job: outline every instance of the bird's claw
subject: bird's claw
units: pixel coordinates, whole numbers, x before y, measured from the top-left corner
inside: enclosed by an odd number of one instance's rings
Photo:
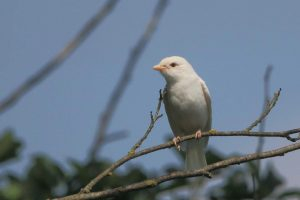
[[[198,130],[195,134],[195,139],[200,139],[202,137],[202,133],[201,130]]]
[[[180,143],[181,138],[178,136],[176,137],[174,137],[173,140],[172,140],[177,149],[180,151],[181,149],[180,145],[177,143]]]

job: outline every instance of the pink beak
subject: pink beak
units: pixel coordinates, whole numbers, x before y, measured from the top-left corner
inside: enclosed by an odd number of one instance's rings
[[[167,69],[167,67],[159,65],[157,65],[153,67],[153,69],[161,72],[162,71]]]

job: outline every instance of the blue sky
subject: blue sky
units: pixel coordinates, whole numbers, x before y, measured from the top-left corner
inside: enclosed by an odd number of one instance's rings
[[[285,1],[275,0],[257,1],[195,1],[171,1],[153,38],[139,61],[130,84],[126,91],[109,127],[109,132],[127,130],[130,135],[127,139],[106,145],[98,155],[115,160],[125,154],[146,129],[149,121],[149,111],[156,107],[158,90],[164,86],[164,79],[151,68],[165,56],[178,55],[186,57],[206,82],[211,92],[213,103],[213,127],[218,130],[239,130],[244,128],[256,118],[261,111],[263,96],[263,74],[267,65],[271,63],[274,67],[271,79],[271,92],[281,87],[283,91],[278,103],[269,116],[267,122],[266,130],[285,130],[299,127],[300,99],[299,87],[300,61],[300,15],[299,10],[300,2],[295,0]],[[11,109],[0,116],[0,130],[13,127],[18,137],[26,142],[19,164],[11,164],[12,168],[20,171],[29,164],[29,157],[39,152],[48,154],[64,165],[68,157],[85,160],[97,127],[98,119],[119,76],[127,59],[129,52],[143,31],[157,1],[121,1],[109,16],[59,69],[27,94]],[[2,27],[0,34],[0,99],[4,98],[15,88],[55,55],[80,29],[87,20],[100,8],[104,1],[73,1],[3,0],[0,7],[0,23]],[[226,155],[234,152],[249,153],[256,150],[256,139],[227,137],[229,138],[210,138],[210,145]],[[299,186],[300,176],[296,166],[300,161],[300,151],[272,159],[277,169],[287,180],[289,186]],[[168,149],[137,160],[133,162],[149,169],[159,169],[171,163],[177,163],[176,158]],[[163,142],[166,135],[171,134],[167,119],[163,116],[143,146],[155,145]],[[276,148],[290,143],[282,139],[267,139],[265,149]]]

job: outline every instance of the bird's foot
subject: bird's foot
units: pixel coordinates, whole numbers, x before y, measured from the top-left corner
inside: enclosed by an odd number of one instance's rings
[[[172,140],[177,149],[180,151],[181,149],[180,145],[177,143],[180,143],[181,139],[178,135],[177,137],[174,137],[173,140]]]
[[[195,139],[200,139],[202,137],[202,133],[201,130],[198,130],[195,134]]]

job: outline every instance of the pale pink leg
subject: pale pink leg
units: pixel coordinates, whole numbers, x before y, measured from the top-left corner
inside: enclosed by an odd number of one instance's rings
[[[195,134],[195,139],[200,139],[202,137],[202,133],[201,130],[198,130]]]
[[[180,142],[180,138],[178,135],[176,138],[175,136],[172,140],[174,144],[179,151],[181,150],[180,145],[178,143]]]

